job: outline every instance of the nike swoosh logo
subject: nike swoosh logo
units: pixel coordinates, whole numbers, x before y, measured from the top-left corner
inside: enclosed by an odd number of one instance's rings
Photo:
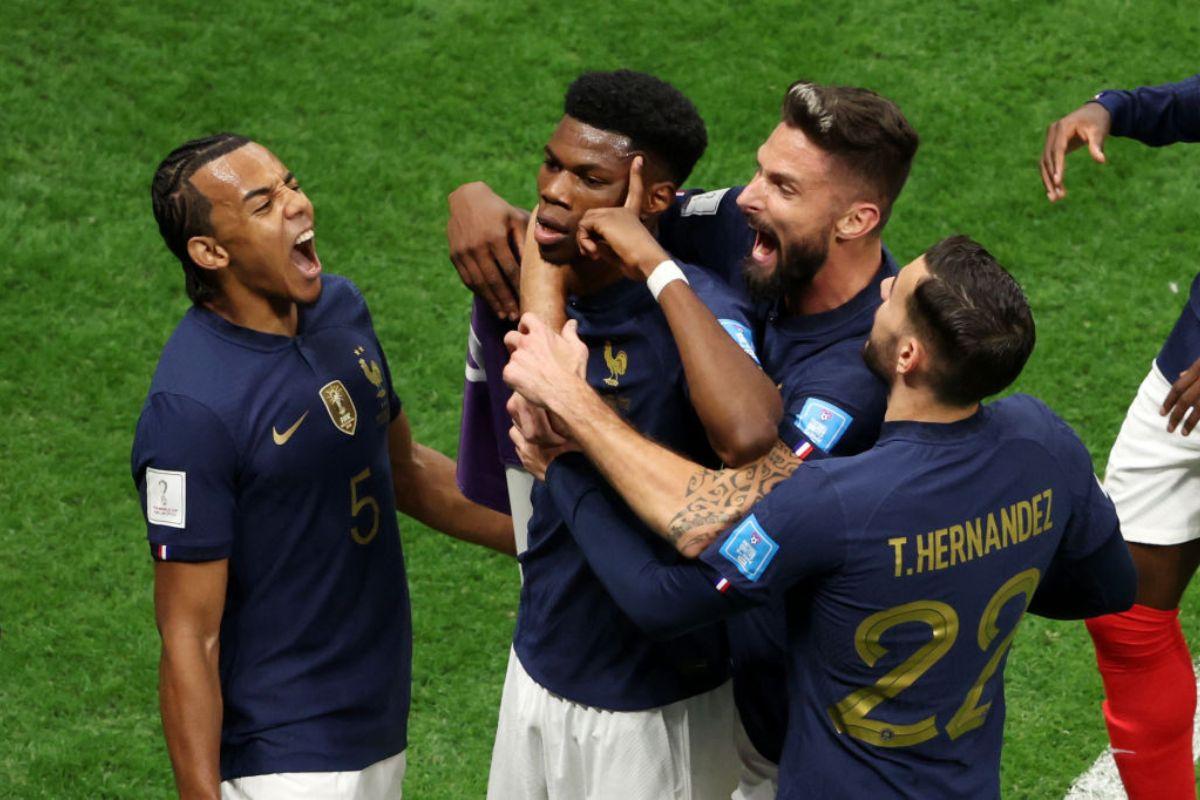
[[[278,432],[273,425],[272,430],[274,443],[279,446],[283,445],[288,441],[303,422],[309,413],[307,410],[295,423],[282,433]]]

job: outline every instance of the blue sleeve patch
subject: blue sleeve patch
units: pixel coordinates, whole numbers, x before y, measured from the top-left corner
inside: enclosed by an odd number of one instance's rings
[[[829,402],[811,396],[806,401],[800,413],[795,416],[794,424],[814,445],[826,453],[830,452],[846,432],[853,420],[851,415]]]
[[[743,324],[731,319],[718,318],[718,322],[722,327],[734,340],[756,363],[760,363],[756,352],[751,329]]]
[[[739,571],[748,579],[754,581],[760,577],[779,549],[779,545],[768,536],[757,520],[755,515],[751,514],[733,530],[719,550],[720,554],[736,566]]]

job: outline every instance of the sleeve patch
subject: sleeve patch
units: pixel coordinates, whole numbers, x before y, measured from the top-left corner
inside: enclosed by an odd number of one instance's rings
[[[779,545],[767,535],[753,513],[733,530],[719,550],[720,554],[736,566],[739,571],[748,579],[754,581],[760,577],[779,549]],[[723,587],[717,586],[723,592]]]
[[[680,212],[680,217],[697,216],[709,216],[717,214],[723,197],[730,190],[727,188],[690,196]]]
[[[760,363],[756,351],[753,340],[753,333],[748,327],[734,320],[719,318],[718,322],[722,327],[741,348],[748,355],[757,363]]]
[[[146,519],[153,524],[177,528],[186,528],[186,472],[162,470],[149,467],[145,470],[146,502]]]
[[[831,403],[811,396],[806,401],[800,413],[795,416],[794,425],[803,434],[817,447],[828,454],[846,432],[853,420],[851,415]]]

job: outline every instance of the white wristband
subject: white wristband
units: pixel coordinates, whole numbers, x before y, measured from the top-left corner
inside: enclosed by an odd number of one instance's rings
[[[655,267],[647,278],[646,283],[653,297],[657,301],[661,292],[669,283],[678,280],[688,283],[687,279],[678,265],[672,259],[666,259]]]

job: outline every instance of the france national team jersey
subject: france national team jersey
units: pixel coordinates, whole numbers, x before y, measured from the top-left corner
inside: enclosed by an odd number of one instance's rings
[[[710,192],[681,192],[664,220],[661,238],[673,251],[680,250],[716,274],[725,275],[739,303],[725,303],[729,316],[752,329],[759,362],[781,390],[784,411],[779,430],[780,437],[798,457],[807,460],[861,453],[875,442],[886,408],[887,386],[869,370],[861,354],[881,300],[880,283],[898,273],[898,265],[885,247],[880,269],[868,286],[839,308],[820,314],[784,316],[773,310],[755,309],[746,297],[740,267],[756,237],[736,203],[742,186]],[[786,667],[785,631],[782,607],[778,604],[747,611],[729,631],[736,704],[748,737],[763,757],[779,762],[786,728],[786,710],[773,687],[783,683]]]
[[[1003,669],[1017,624],[1043,578],[1061,563],[1086,557],[1119,535],[1116,515],[1093,473],[1089,455],[1072,431],[1037,400],[1019,395],[993,403],[966,420],[950,424],[886,422],[877,445],[861,455],[806,463],[700,555],[715,587],[735,604],[784,602],[787,610],[790,655],[789,684],[772,687],[780,701],[788,697],[789,719],[778,797],[997,797],[1004,710]]]
[[[1128,91],[1103,91],[1095,100],[1109,111],[1111,118],[1110,135],[1129,137],[1152,146],[1161,146],[1178,142],[1200,142],[1200,74],[1180,82]],[[1200,274],[1196,274],[1191,284],[1188,301],[1156,359],[1159,368],[1168,382],[1173,382],[1200,357]]]
[[[519,558],[524,577],[513,647],[524,669],[542,687],[571,701],[607,710],[628,711],[658,707],[713,689],[728,679],[728,653],[722,624],[713,623],[667,641],[652,641],[624,614],[590,568],[542,482],[535,485],[528,548]],[[578,322],[578,334],[589,347],[587,381],[619,414],[642,433],[696,461],[713,464],[715,460],[686,391],[682,364],[664,316],[645,285],[623,280],[592,295],[570,300],[567,315]],[[665,564],[680,560],[672,547],[646,530],[641,531]]]
[[[348,280],[327,274],[317,303],[301,309],[295,338],[244,329],[203,308],[190,308],[165,346],[137,427],[131,460],[155,560],[171,561],[229,560],[228,586],[220,633],[220,676],[224,702],[220,771],[223,780],[264,773],[357,770],[405,749],[411,673],[411,633],[409,600],[395,510],[387,441],[388,427],[401,408],[363,297]]]
[[[481,298],[474,297],[471,314],[457,464],[457,480],[459,488],[468,499],[504,514],[511,513],[505,474],[505,467],[523,468],[508,433],[512,423],[505,406],[512,392],[502,379],[502,371],[508,360],[508,353],[503,341],[504,334],[516,328],[515,324],[499,319]]]

